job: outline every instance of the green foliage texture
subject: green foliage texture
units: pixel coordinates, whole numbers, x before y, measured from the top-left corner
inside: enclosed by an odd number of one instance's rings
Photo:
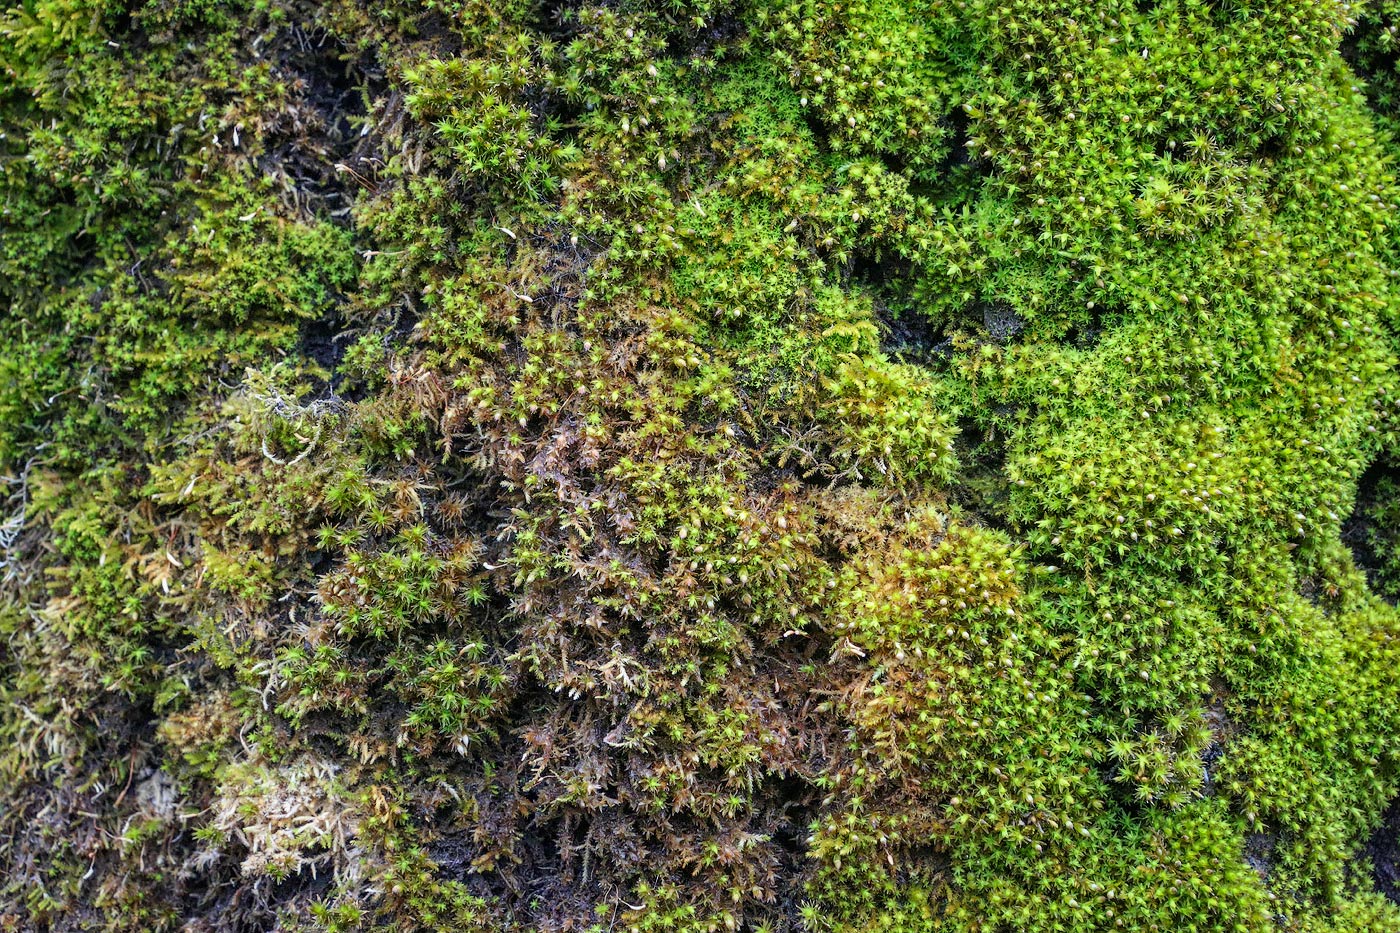
[[[1400,909],[1376,887],[1373,834],[1400,788],[1400,549],[1400,4],[1380,0],[332,0],[0,0],[0,931],[477,931],[481,933],[1400,933]]]

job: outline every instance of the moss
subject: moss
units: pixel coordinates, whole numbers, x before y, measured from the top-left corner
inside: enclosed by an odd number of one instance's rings
[[[970,1],[424,4],[151,3],[136,7],[34,0],[0,13],[0,496],[0,929],[586,930],[1201,931],[1320,933],[1400,928],[1400,911],[1373,891],[1362,846],[1397,792],[1396,610],[1389,605],[1394,489],[1367,480],[1397,447],[1394,140],[1388,5]],[[1347,548],[1358,487],[1370,507],[1371,583]]]

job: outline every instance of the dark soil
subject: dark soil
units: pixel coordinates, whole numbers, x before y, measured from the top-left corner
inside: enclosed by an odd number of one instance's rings
[[[1342,540],[1352,552],[1357,568],[1364,572],[1372,591],[1387,597],[1393,604],[1395,599],[1387,593],[1385,581],[1381,580],[1382,562],[1372,546],[1375,521],[1373,517],[1377,511],[1380,485],[1385,478],[1400,479],[1400,467],[1383,457],[1371,464],[1359,479],[1355,505],[1352,512],[1343,523],[1341,529]]]
[[[1390,805],[1384,816],[1382,824],[1372,835],[1366,846],[1366,853],[1373,866],[1372,876],[1376,890],[1394,903],[1400,904],[1400,797]]]

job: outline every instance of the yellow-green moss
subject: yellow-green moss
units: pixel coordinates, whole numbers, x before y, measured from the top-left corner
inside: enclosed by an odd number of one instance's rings
[[[1364,844],[1397,794],[1400,618],[1379,596],[1394,586],[1394,484],[1377,478],[1398,455],[1391,5],[1023,0],[385,5],[28,1],[0,12],[0,867],[0,930],[565,930],[1204,931],[1312,933],[1400,929],[1400,910],[1374,891]]]

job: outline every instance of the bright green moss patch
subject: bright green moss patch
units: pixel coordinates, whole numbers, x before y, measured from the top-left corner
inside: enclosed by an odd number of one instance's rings
[[[1385,475],[1398,450],[1393,10],[1386,4],[881,0],[861,3],[161,4],[127,7],[35,0],[0,12],[0,883],[0,930],[788,931],[1357,933],[1400,929],[1367,858],[1396,842],[1372,835],[1397,793],[1397,488]]]

